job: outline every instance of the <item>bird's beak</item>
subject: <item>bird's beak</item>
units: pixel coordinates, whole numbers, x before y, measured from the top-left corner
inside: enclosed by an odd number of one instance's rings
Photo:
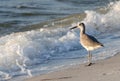
[[[77,26],[73,26],[75,27],[70,28],[70,30],[77,28]]]

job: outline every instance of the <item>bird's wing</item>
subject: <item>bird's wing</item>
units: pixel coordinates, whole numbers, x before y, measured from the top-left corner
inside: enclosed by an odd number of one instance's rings
[[[90,35],[88,35],[89,38],[95,42],[101,44],[99,45],[103,46],[103,44],[99,42],[96,38]]]
[[[87,35],[89,38],[95,42],[99,43],[99,41],[94,37],[90,35]]]

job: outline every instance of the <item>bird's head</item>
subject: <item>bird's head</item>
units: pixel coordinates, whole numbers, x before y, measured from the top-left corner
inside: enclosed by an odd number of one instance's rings
[[[71,30],[76,28],[80,28],[82,30],[86,29],[85,28],[85,24],[83,23],[78,23],[77,26],[75,26],[69,29]]]

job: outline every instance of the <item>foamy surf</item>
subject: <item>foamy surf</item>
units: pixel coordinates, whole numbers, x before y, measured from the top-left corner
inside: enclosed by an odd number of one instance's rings
[[[74,22],[70,25],[72,26],[63,26],[57,25],[55,29],[55,27],[48,28],[48,27],[47,23],[44,27],[39,28],[36,30],[27,31],[25,32],[13,33],[9,35],[3,36],[0,39],[0,70],[1,80],[6,80],[10,79],[12,80],[18,76],[29,77],[33,76],[37,74],[41,74],[56,70],[56,69],[69,66],[71,65],[84,63],[87,61],[85,57],[87,53],[79,43],[79,32],[78,30],[70,31],[69,28],[78,23]],[[113,56],[119,52],[120,34],[119,29],[120,31],[120,24],[119,22],[120,18],[119,13],[120,15],[120,8],[119,10],[120,5],[120,1],[116,1],[118,2],[111,2],[108,6],[108,11],[105,13],[100,13],[96,11],[90,10],[85,11],[86,17],[81,21],[85,22],[86,26],[87,32],[88,33],[95,36],[96,37],[103,43],[105,47],[92,52],[94,55],[93,59],[95,60],[109,58],[107,57]],[[52,26],[56,26],[56,23],[52,22]],[[61,22],[65,22],[69,19],[66,18],[67,19]]]

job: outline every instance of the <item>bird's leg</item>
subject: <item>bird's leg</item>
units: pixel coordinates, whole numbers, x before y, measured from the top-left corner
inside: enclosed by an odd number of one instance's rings
[[[91,66],[92,64],[92,53],[91,55],[90,51],[88,51],[88,65],[86,66]]]

